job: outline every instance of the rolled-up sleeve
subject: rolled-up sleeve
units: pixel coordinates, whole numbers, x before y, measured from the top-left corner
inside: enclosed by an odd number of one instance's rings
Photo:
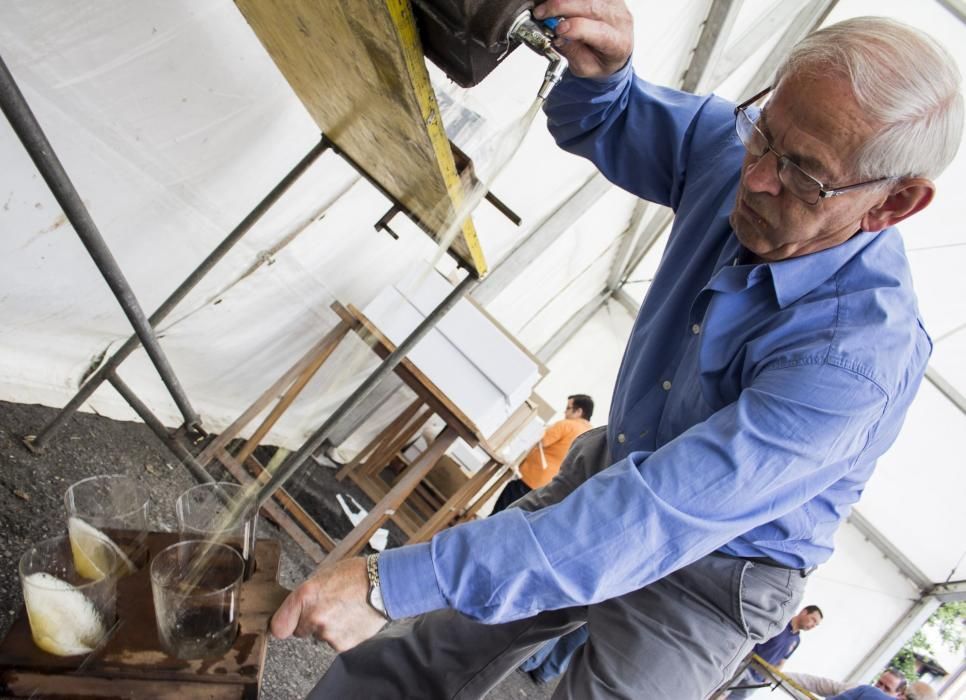
[[[810,364],[763,371],[732,403],[653,452],[635,452],[589,479],[561,502],[530,514],[513,508],[492,517],[440,532],[429,544],[384,552],[386,608],[410,615],[446,606],[488,623],[518,619],[545,610],[599,602],[642,587],[706,555],[745,532],[794,511],[844,477],[865,448],[886,408],[887,397],[873,381],[848,369],[830,364]]]

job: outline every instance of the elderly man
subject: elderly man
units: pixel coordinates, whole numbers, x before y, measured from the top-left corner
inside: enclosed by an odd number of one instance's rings
[[[800,603],[808,572],[831,556],[835,530],[859,498],[879,456],[893,443],[926,368],[932,344],[922,327],[897,223],[926,207],[934,196],[933,178],[951,161],[962,133],[962,102],[957,71],[947,54],[924,35],[894,22],[866,18],[823,29],[800,43],[778,71],[772,88],[739,105],[653,86],[634,76],[629,59],[633,43],[631,15],[620,0],[549,0],[535,8],[536,17],[560,16],[558,48],[570,61],[570,74],[551,94],[545,112],[559,146],[590,159],[614,184],[676,211],[671,237],[627,345],[607,425],[578,437],[555,480],[497,516],[446,530],[428,542],[322,567],[288,597],[271,620],[276,637],[315,635],[341,651],[312,694],[316,698],[479,698],[544,642],[586,623],[590,636],[555,689],[555,698],[704,698],[731,676],[751,647],[782,630]],[[370,640],[389,619],[420,616]]]
[[[873,688],[886,696],[893,698],[904,698],[903,692],[907,689],[907,681],[900,671],[890,668],[881,673],[872,686],[865,685],[861,686],[854,683],[845,683],[824,677],[801,673],[787,673],[787,677],[806,690],[826,698],[837,697],[849,697],[843,693],[861,688]],[[879,693],[874,697],[881,697]]]

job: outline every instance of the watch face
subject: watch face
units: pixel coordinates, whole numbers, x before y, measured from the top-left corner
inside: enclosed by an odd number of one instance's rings
[[[386,611],[382,595],[380,586],[371,586],[369,591],[368,600],[370,605],[384,616],[386,615]]]

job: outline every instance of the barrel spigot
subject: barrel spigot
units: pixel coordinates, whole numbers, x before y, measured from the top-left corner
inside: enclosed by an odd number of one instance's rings
[[[567,59],[557,52],[552,43],[555,36],[552,29],[556,24],[556,18],[541,23],[534,20],[530,11],[525,9],[513,22],[508,33],[508,41],[518,41],[526,45],[539,54],[548,59],[550,63],[545,74],[544,81],[538,93],[538,98],[545,100],[554,86],[560,81],[568,65]]]

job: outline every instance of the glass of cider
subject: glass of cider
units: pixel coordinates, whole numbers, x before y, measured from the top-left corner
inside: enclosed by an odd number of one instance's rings
[[[201,539],[218,542],[232,547],[241,555],[246,564],[245,579],[249,579],[254,567],[253,547],[257,523],[257,511],[253,498],[246,498],[246,488],[238,484],[227,482],[211,482],[197,485],[186,490],[177,499],[175,507],[181,539]]]
[[[171,656],[182,659],[222,657],[232,646],[238,633],[239,625],[238,617],[244,562],[236,550],[223,544],[200,540],[186,540],[167,547],[153,557],[150,567],[151,583],[158,635],[162,649]]]
[[[57,656],[71,656],[88,654],[95,650],[110,632],[116,619],[116,576],[110,573],[119,567],[113,550],[107,549],[99,554],[98,571],[85,570],[75,565],[71,544],[67,536],[62,535],[33,544],[22,556],[19,565],[19,572],[32,638],[40,649]]]
[[[148,509],[148,496],[145,488],[131,477],[124,475],[98,475],[78,481],[69,487],[64,496],[70,542],[78,570],[91,577],[103,572],[103,559],[107,550],[114,554],[121,574],[132,573],[147,563]]]

